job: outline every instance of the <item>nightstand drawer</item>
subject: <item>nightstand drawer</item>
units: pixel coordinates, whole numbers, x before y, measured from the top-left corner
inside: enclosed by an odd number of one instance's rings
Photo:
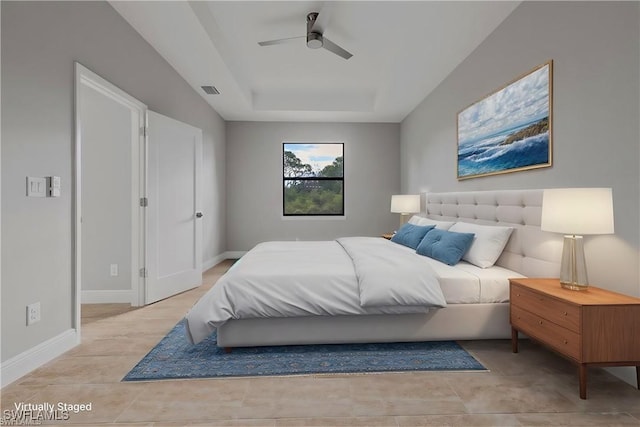
[[[559,279],[549,278],[510,278],[510,315],[512,352],[518,353],[518,333],[522,332],[543,345],[547,345],[579,365],[579,390],[581,399],[587,399],[587,369],[588,365],[607,366],[635,366],[638,380],[638,386],[640,390],[640,342],[637,338],[640,334],[640,299],[591,286],[585,291],[570,291],[561,287]]]
[[[567,356],[580,360],[580,335],[572,331],[558,325],[546,319],[529,312],[517,306],[511,305],[511,324],[516,328],[529,335],[533,338],[543,342],[554,348],[558,351]]]
[[[570,304],[531,290],[516,284],[512,284],[510,297],[512,306],[520,307],[535,313],[541,317],[579,334],[580,332],[580,307]]]

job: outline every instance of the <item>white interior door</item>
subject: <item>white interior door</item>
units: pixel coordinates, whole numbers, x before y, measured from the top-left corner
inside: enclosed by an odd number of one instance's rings
[[[202,278],[202,247],[201,219],[203,214],[200,209],[200,185],[202,150],[202,130],[154,112],[148,111],[147,167],[146,248],[145,253],[147,273],[145,291],[145,302],[148,304],[200,285]]]

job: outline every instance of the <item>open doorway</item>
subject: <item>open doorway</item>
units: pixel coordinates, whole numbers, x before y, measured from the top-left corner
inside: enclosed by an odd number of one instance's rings
[[[79,332],[82,322],[82,306],[89,308],[84,321],[121,313],[200,285],[202,276],[201,235],[200,182],[202,154],[202,130],[150,111],[147,106],[76,62],[76,105],[75,206],[75,326]]]
[[[147,106],[80,64],[76,62],[76,126],[75,179],[75,242],[76,262],[75,269],[76,327],[80,326],[81,303],[90,304],[118,303],[138,306],[143,304],[139,270],[143,261],[144,224],[139,205],[141,186],[140,182]]]

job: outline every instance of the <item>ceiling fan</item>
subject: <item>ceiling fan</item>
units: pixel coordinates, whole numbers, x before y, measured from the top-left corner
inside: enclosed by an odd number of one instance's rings
[[[328,19],[328,18],[323,21],[318,19],[320,13],[316,12],[312,12],[307,15],[307,32],[306,36],[300,36],[273,40],[257,42],[261,46],[267,46],[295,42],[295,40],[306,37],[306,43],[308,48],[313,49],[323,48],[347,60],[353,56],[352,54],[323,36],[324,28]],[[328,14],[323,14],[323,16],[329,16],[329,12]]]

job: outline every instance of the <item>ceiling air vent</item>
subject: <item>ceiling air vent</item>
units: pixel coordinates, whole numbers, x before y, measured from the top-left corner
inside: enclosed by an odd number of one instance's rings
[[[206,93],[209,95],[216,95],[221,93],[213,86],[201,86],[201,87],[204,91]]]

